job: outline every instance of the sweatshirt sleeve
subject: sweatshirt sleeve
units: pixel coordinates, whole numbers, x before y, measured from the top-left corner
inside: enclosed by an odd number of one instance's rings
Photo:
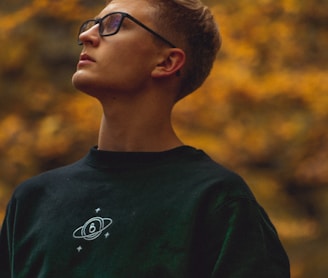
[[[215,211],[213,215],[215,219],[212,218],[209,237],[213,239],[212,241],[216,246],[216,251],[213,251],[215,260],[210,278],[217,278],[222,277],[231,278],[244,278],[248,277],[269,278],[286,278],[290,277],[290,270],[288,258],[282,246],[275,229],[264,210],[258,204],[255,200],[244,198],[239,198],[226,203]]]
[[[6,215],[3,224],[1,228],[0,237],[0,277],[4,278],[8,278],[11,277],[11,259],[10,261],[11,255],[11,250],[12,232],[13,230],[10,219],[13,214],[14,214],[13,209],[13,201],[11,201],[8,205]]]

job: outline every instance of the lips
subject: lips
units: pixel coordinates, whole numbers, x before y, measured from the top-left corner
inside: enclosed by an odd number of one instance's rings
[[[85,53],[81,53],[80,58],[77,65],[77,69],[81,69],[85,67],[86,66],[88,66],[95,63],[96,61],[96,60],[87,54]]]
[[[88,55],[89,54],[83,53],[80,55],[80,61],[88,61],[95,62],[95,59]]]

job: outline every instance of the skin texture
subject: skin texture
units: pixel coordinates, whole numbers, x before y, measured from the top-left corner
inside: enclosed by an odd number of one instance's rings
[[[158,43],[151,34],[130,20],[125,19],[119,32],[113,36],[101,37],[98,31],[98,24],[80,35],[83,46],[77,68],[73,76],[72,81],[76,88],[98,99],[104,110],[99,133],[98,148],[102,150],[121,151],[163,151],[179,146],[183,144],[174,132],[171,122],[171,114],[180,86],[180,78],[176,73],[182,68],[185,62],[185,54],[183,50],[178,48],[171,48],[167,45]],[[121,0],[114,0],[105,7],[97,17],[102,17],[111,12],[127,12],[157,32],[153,19],[154,7],[150,6],[146,0],[137,1]]]

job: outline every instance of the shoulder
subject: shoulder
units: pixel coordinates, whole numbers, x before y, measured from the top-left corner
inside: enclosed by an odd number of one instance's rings
[[[46,191],[52,190],[56,190],[56,187],[61,186],[67,182],[74,173],[83,172],[84,165],[83,167],[82,159],[78,161],[71,164],[50,170],[44,172],[30,178],[18,185],[13,194],[13,198],[19,200],[29,198],[33,198],[44,195]]]
[[[193,175],[201,178],[204,184],[209,186],[210,195],[218,195],[223,196],[228,199],[238,198],[243,197],[241,198],[255,199],[247,183],[239,174],[232,170],[227,168],[221,164],[215,161],[208,155],[202,151],[198,151],[198,160],[194,160],[197,162]]]
[[[211,215],[216,213],[227,204],[231,202],[242,203],[246,201],[250,204],[256,204],[256,200],[249,187],[242,177],[238,174],[215,161],[202,150],[190,149],[186,149],[185,153],[171,163],[165,171],[160,173],[162,180],[166,180],[169,185],[173,188],[177,195],[181,196],[198,207],[200,211]]]

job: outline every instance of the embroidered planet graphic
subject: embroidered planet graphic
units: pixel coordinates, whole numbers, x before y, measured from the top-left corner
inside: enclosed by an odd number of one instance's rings
[[[93,217],[84,223],[84,225],[76,229],[73,233],[73,237],[78,239],[82,238],[82,239],[90,241],[95,239],[99,237],[102,233],[104,231],[112,224],[112,220],[111,218]]]

